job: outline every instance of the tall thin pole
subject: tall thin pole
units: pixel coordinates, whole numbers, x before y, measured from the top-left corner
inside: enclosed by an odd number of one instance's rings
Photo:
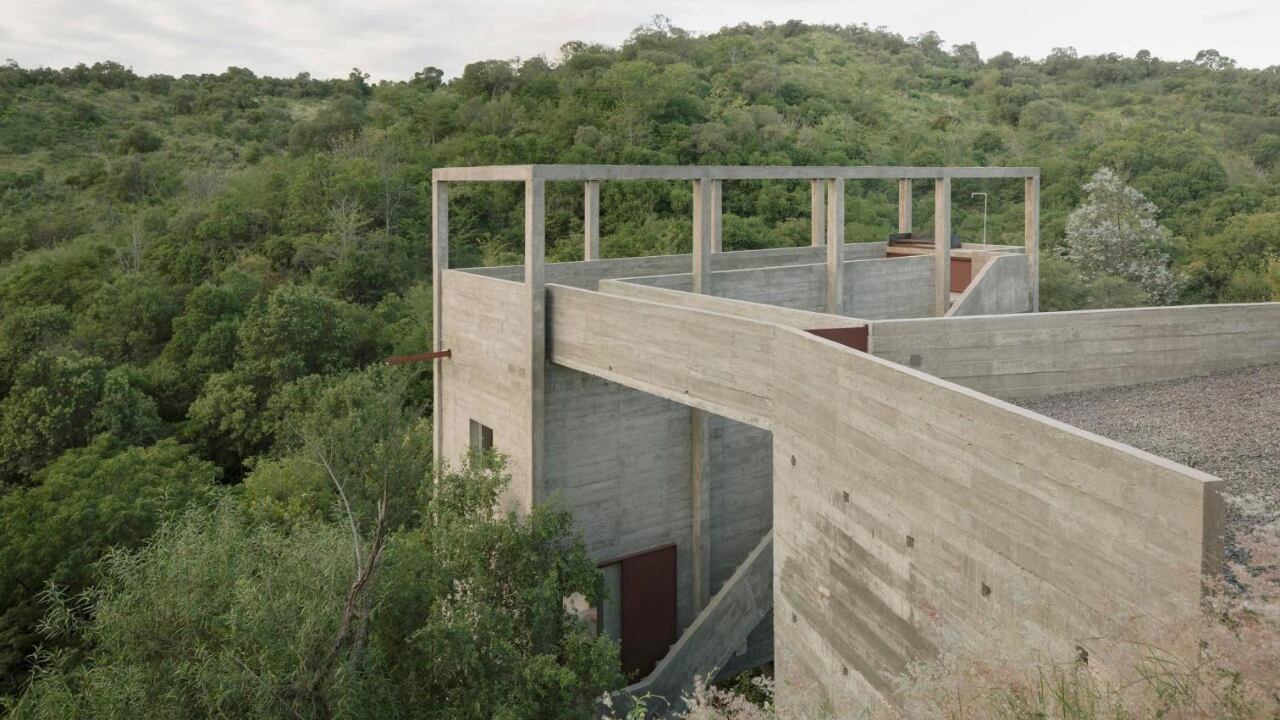
[[[982,239],[984,246],[987,242],[987,229],[988,207],[988,193],[984,192],[972,192],[971,197],[983,196],[983,216]]]

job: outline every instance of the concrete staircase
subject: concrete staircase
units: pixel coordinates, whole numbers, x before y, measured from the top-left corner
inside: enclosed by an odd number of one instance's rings
[[[667,716],[683,708],[682,696],[692,692],[695,675],[705,682],[728,664],[738,650],[746,644],[750,633],[772,610],[773,538],[769,531],[648,676],[614,695],[614,716],[623,717],[630,704],[630,698],[649,697],[646,704],[652,716]]]

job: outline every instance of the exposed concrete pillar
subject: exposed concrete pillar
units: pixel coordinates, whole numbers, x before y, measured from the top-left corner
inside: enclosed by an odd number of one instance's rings
[[[832,314],[842,314],[844,302],[843,281],[843,268],[845,212],[844,181],[841,177],[826,180],[827,197],[826,204],[826,243],[827,247],[826,260],[826,312]]]
[[[524,510],[531,510],[533,501],[545,496],[543,491],[545,390],[545,187],[543,179],[534,178],[525,182],[525,283],[529,307],[529,361],[530,399],[529,403],[530,445],[528,449],[530,488],[529,504]]]
[[[950,254],[951,232],[951,180],[948,176],[935,180],[934,245],[935,271],[934,275],[935,289],[934,314],[940,317],[946,314],[950,305]]]
[[[899,178],[898,183],[898,233],[911,233],[913,219],[912,181],[908,178]]]
[[[444,271],[448,269],[449,232],[448,211],[448,185],[444,182],[432,181],[432,278],[433,300],[432,351],[444,349],[443,322],[442,280]],[[433,390],[433,462],[437,464],[443,462],[444,405],[443,400],[444,358],[436,358],[432,364]]]
[[[716,253],[723,252],[723,180],[711,180],[711,207],[712,223],[711,252]]]
[[[600,182],[595,180],[585,182],[584,193],[584,260],[600,260],[600,229],[599,220],[600,198]]]
[[[1039,275],[1038,264],[1040,225],[1040,178],[1036,176],[1025,178],[1024,221],[1024,239],[1025,249],[1028,259],[1028,265],[1030,292],[1030,308],[1032,312],[1039,312]]]
[[[701,613],[710,600],[710,489],[709,468],[710,446],[709,416],[697,408],[690,408],[691,449],[691,469],[690,482],[691,504],[691,546],[694,610]],[[711,256],[717,234],[717,218],[719,209],[717,181],[711,180],[694,180],[692,271],[693,293],[711,294]]]
[[[714,212],[714,194],[711,180],[694,180],[693,185],[693,237],[692,260],[692,289],[693,293],[711,294],[711,264],[710,259],[715,231]]]
[[[826,243],[826,206],[825,201],[826,185],[823,179],[812,179],[810,183],[811,197],[811,246],[820,246]]]
[[[695,612],[701,612],[710,601],[710,569],[711,565],[710,520],[710,414],[696,408],[690,408],[691,449],[691,548],[694,606]]]

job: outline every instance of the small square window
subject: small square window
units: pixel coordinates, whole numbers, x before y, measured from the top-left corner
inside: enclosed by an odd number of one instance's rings
[[[482,452],[486,452],[493,449],[493,430],[473,419],[470,422],[470,446],[473,451]]]

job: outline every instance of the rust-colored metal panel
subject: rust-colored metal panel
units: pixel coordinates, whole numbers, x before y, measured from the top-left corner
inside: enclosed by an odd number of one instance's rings
[[[954,256],[950,258],[950,292],[964,292],[968,287],[972,279],[972,259],[968,257],[956,257]]]
[[[807,332],[855,349],[866,352],[868,348],[868,337],[869,333],[867,325],[857,327],[816,329],[809,329]]]
[[[647,676],[664,656],[677,638],[677,557],[675,544],[629,556],[621,560],[621,660],[623,672],[632,680]]]

